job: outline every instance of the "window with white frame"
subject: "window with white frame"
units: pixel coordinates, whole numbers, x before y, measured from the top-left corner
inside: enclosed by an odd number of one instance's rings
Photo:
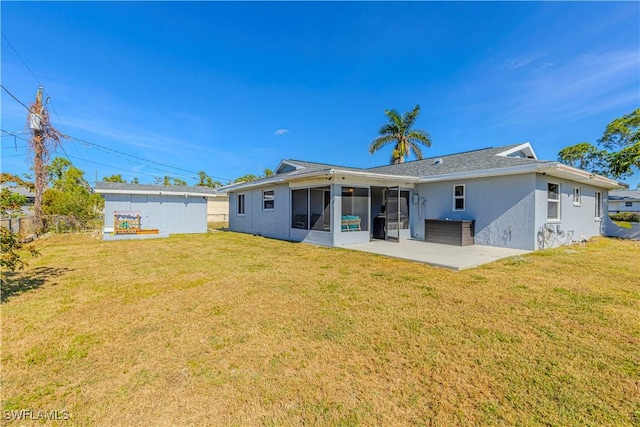
[[[245,194],[238,194],[236,199],[237,215],[245,215]]]
[[[573,192],[573,205],[576,206],[580,206],[581,204],[581,191],[580,187],[574,187]]]
[[[465,211],[465,185],[454,185],[453,190],[453,210],[458,211]]]
[[[554,183],[548,183],[547,208],[547,220],[558,221],[560,220],[560,184]]]
[[[273,190],[267,190],[263,191],[263,209],[266,210],[273,210],[275,206],[275,191]]]
[[[602,193],[596,190],[595,195],[595,218],[597,219],[601,219],[602,217]]]

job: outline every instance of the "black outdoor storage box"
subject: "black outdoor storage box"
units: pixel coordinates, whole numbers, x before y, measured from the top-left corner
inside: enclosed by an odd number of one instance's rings
[[[437,219],[425,219],[425,241],[427,242],[454,245],[465,246],[474,244],[474,220],[459,220]]]

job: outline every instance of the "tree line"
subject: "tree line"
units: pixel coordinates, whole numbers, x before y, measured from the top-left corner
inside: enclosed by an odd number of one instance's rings
[[[558,155],[558,161],[573,167],[609,177],[616,178],[624,178],[632,175],[635,171],[640,169],[640,108],[613,120],[607,125],[601,138],[599,138],[596,146],[588,142],[583,142],[563,148]]]

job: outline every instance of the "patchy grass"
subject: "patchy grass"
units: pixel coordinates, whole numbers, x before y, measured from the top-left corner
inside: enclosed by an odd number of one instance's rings
[[[211,230],[222,230],[227,229],[229,225],[228,221],[220,221],[216,222],[208,222],[208,229]]]
[[[612,220],[612,222],[619,226],[623,228],[630,229],[632,228],[632,223],[628,221],[622,221]]]
[[[638,425],[640,418],[638,379],[640,375],[640,245],[636,242],[600,238],[583,246],[544,251],[500,261],[458,273],[360,252],[295,244],[235,233],[219,232],[157,240],[104,242],[81,235],[54,236],[36,243],[43,255],[11,280],[17,283],[2,300],[2,400],[3,410],[68,411],[71,417],[64,425],[497,425]]]

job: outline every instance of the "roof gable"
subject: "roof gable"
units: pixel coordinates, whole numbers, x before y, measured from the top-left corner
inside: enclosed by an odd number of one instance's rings
[[[275,175],[290,172],[304,168],[304,166],[295,163],[289,160],[282,160],[275,170]]]
[[[537,157],[531,146],[529,142],[527,142],[522,144],[509,148],[504,151],[497,154],[499,156],[511,157],[522,158],[537,159]]]

